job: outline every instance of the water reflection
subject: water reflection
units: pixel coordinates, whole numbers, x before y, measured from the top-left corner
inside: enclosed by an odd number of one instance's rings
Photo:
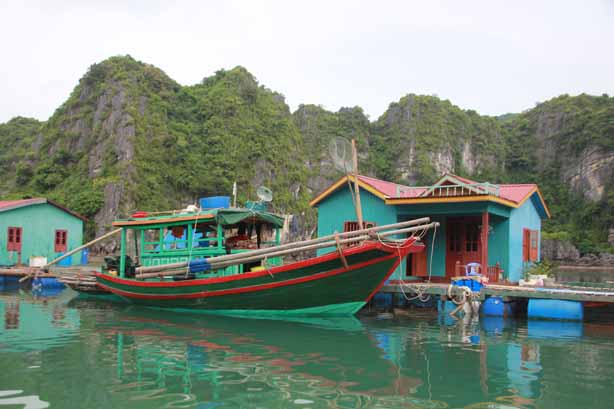
[[[384,320],[372,318],[355,319],[276,321],[179,314],[80,299],[32,297],[29,293],[13,293],[0,296],[0,311],[4,324],[0,339],[0,389],[24,391],[17,396],[34,397],[59,408],[118,408],[187,407],[195,408],[262,407],[359,408],[508,407],[539,408],[607,407],[609,381],[614,372],[614,357],[610,324],[543,321],[522,322],[495,317],[445,322],[432,313],[413,313],[409,318]]]

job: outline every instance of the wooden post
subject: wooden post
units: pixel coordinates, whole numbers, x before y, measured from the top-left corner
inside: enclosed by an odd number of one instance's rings
[[[364,228],[362,214],[362,210],[359,190],[358,169],[358,162],[356,144],[354,139],[352,139],[352,145],[353,163],[355,183],[356,207],[356,211],[358,224],[360,230]]]
[[[488,211],[482,212],[482,221],[481,238],[480,236],[481,242],[481,258],[480,256],[481,263],[480,263],[484,272],[488,271],[488,244],[489,222],[489,215]]]
[[[128,229],[122,229],[121,231],[120,252],[120,263],[119,270],[120,268],[119,275],[122,279],[123,278],[125,277],[126,257],[127,256],[126,241],[126,230]]]

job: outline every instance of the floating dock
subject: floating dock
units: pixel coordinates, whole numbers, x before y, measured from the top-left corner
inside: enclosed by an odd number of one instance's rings
[[[552,287],[523,287],[515,285],[495,284],[487,284],[480,290],[479,295],[481,301],[490,296],[530,299],[553,299],[571,301],[594,302],[601,302],[614,303],[614,289],[557,285]],[[392,293],[421,294],[438,295],[442,296],[447,294],[449,283],[392,283],[384,285],[380,291],[384,293]]]

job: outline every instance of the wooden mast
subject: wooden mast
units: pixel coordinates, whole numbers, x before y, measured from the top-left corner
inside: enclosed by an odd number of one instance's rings
[[[355,187],[356,207],[357,220],[358,224],[360,230],[364,228],[363,222],[362,211],[360,196],[359,188],[358,169],[358,161],[357,154],[356,143],[353,138],[351,142],[352,146],[352,149],[354,177]]]

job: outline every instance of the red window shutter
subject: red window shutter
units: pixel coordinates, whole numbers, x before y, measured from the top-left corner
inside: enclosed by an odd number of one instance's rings
[[[531,260],[530,259],[530,254],[529,247],[531,239],[531,231],[528,229],[522,229],[522,261],[526,262]]]
[[[57,252],[65,252],[67,249],[67,231],[65,230],[56,230],[55,232],[54,251]]]
[[[536,230],[531,230],[530,233],[530,261],[537,261],[538,259],[538,231]]]
[[[21,244],[22,244],[22,227],[8,227],[7,236],[7,251],[16,251],[20,252],[22,248]]]

